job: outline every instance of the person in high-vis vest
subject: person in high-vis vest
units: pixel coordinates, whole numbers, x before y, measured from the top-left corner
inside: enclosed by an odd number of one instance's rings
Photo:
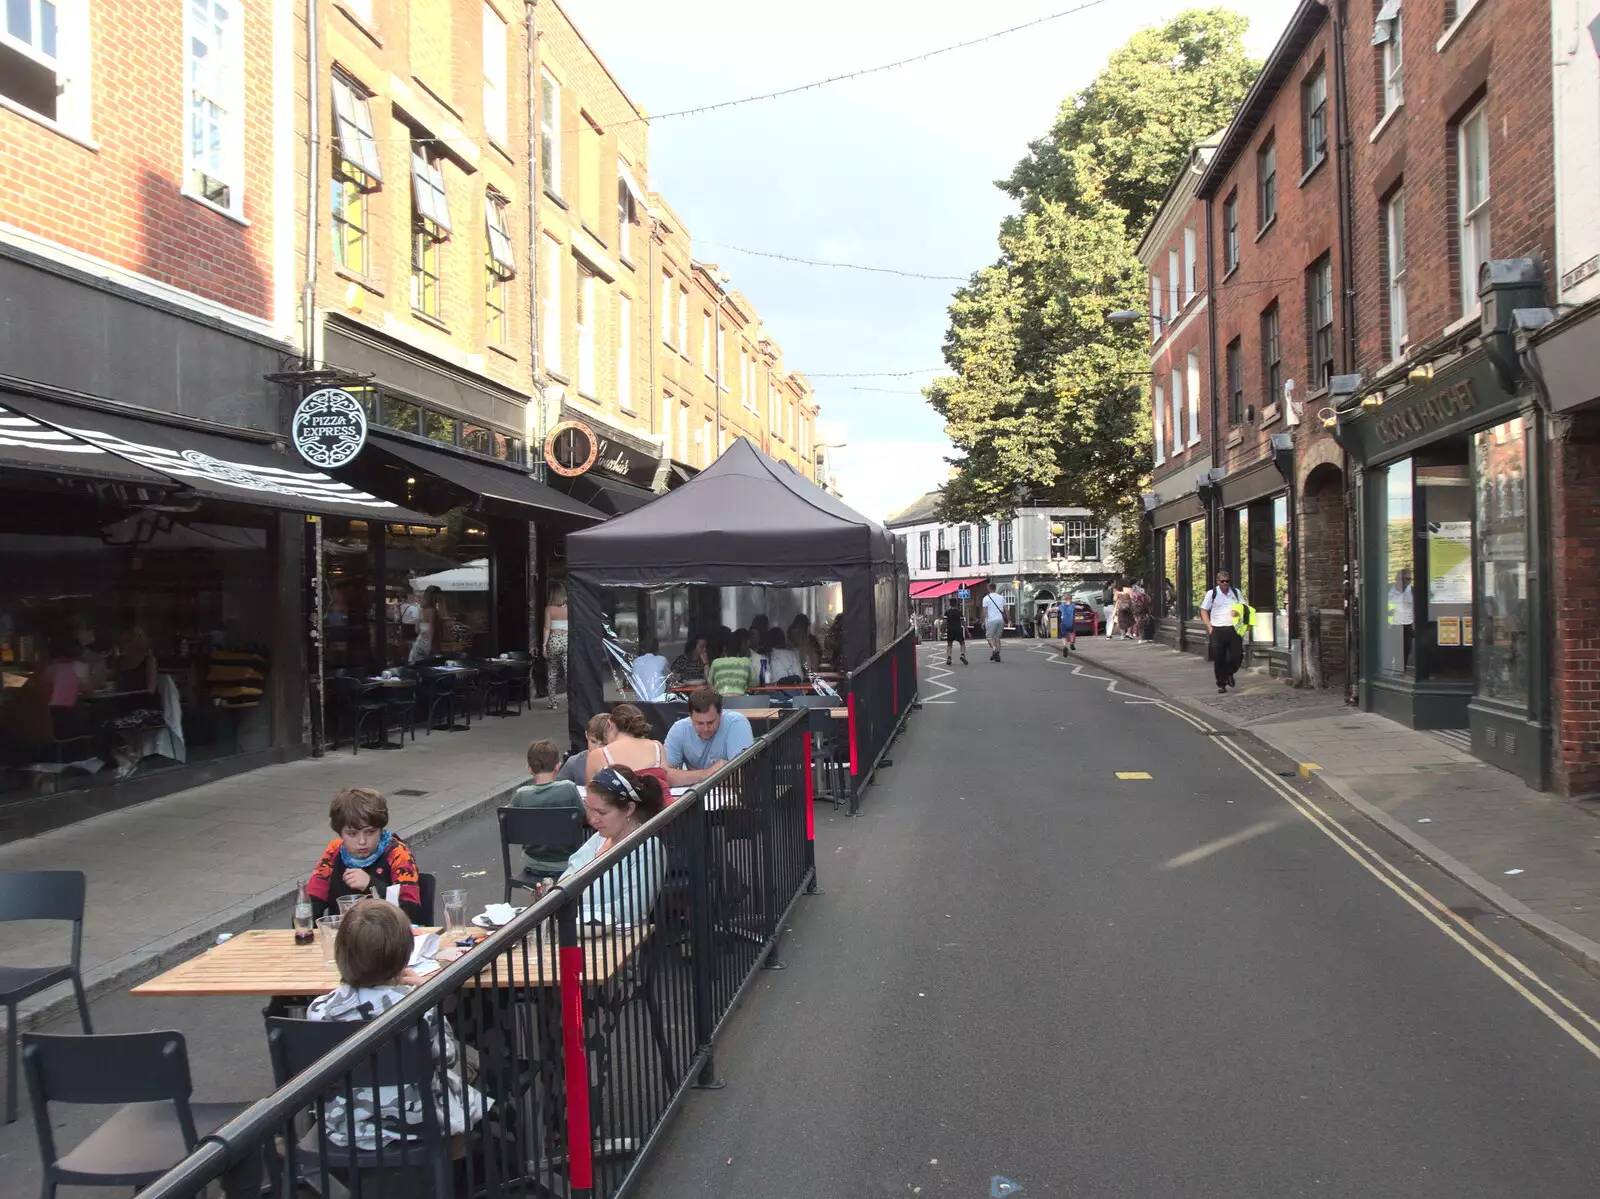
[[[1236,683],[1234,676],[1242,659],[1242,642],[1235,626],[1234,607],[1244,602],[1242,594],[1232,586],[1229,571],[1223,570],[1216,574],[1216,586],[1206,591],[1199,604],[1199,613],[1209,632],[1209,653],[1219,694],[1225,694],[1228,686]]]

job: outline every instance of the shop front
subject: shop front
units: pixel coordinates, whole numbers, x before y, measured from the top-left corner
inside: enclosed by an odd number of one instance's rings
[[[614,427],[587,413],[562,404],[559,423],[548,433],[543,450],[549,479],[554,487],[608,515],[620,515],[637,509],[655,497],[658,478],[665,489],[669,463],[663,459],[662,449],[649,438]]]
[[[1382,392],[1370,390],[1340,413],[1336,436],[1360,469],[1360,596],[1363,634],[1361,706],[1417,729],[1469,729],[1474,755],[1545,787],[1549,746],[1549,693],[1545,653],[1547,582],[1539,553],[1542,419],[1530,391],[1505,385],[1511,378],[1480,345],[1431,364],[1431,376]]]
[[[1222,480],[1220,497],[1223,515],[1222,560],[1232,574],[1233,583],[1256,614],[1248,651],[1250,662],[1267,664],[1274,673],[1288,673],[1291,630],[1289,581],[1294,558],[1291,540],[1290,501],[1283,472],[1277,460],[1270,459],[1243,468]]]
[[[1196,491],[1153,509],[1153,564],[1149,589],[1154,601],[1157,641],[1182,650],[1205,653],[1207,643],[1206,629],[1200,617],[1200,604],[1209,585],[1209,530],[1205,505]]]

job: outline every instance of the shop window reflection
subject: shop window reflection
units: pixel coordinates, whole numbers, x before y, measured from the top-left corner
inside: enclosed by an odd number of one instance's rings
[[[384,394],[381,406],[381,423],[390,428],[411,433],[419,433],[422,409],[418,405]]]
[[[1290,626],[1288,605],[1289,551],[1289,532],[1287,496],[1280,495],[1272,501],[1273,541],[1274,615],[1272,645],[1281,650],[1288,650]]]
[[[1483,696],[1526,707],[1529,700],[1529,643],[1527,465],[1528,451],[1524,418],[1518,418],[1475,435],[1477,541],[1480,551],[1478,566],[1478,628],[1475,633],[1469,616],[1460,636],[1463,646],[1479,646],[1479,693]]]
[[[484,426],[467,423],[463,423],[461,427],[461,436],[460,441],[462,449],[485,455],[490,455],[492,444],[491,431]]]
[[[1179,527],[1172,527],[1163,531],[1163,577],[1161,593],[1161,606],[1163,618],[1179,617],[1177,586],[1181,578],[1179,560],[1180,556]]]
[[[425,409],[422,414],[423,424],[423,435],[430,440],[449,445],[456,445],[456,419],[434,411]]]
[[[1473,676],[1472,651],[1473,575],[1473,498],[1467,439],[1461,436],[1436,444],[1417,456],[1415,464],[1415,497],[1419,555],[1417,565],[1418,592],[1415,613],[1419,676],[1437,680],[1470,681]],[[1463,631],[1470,640],[1463,644]]]
[[[1203,520],[1188,522],[1189,582],[1186,609],[1187,619],[1196,621],[1200,619],[1199,611],[1201,602],[1209,586],[1207,575],[1206,526]]]

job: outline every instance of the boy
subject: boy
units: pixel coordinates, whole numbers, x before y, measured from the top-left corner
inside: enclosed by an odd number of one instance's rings
[[[422,981],[409,967],[414,938],[405,913],[392,905],[375,899],[356,903],[341,920],[334,953],[342,984],[335,990],[310,1002],[306,1018],[316,1021],[370,1021],[396,1004]],[[483,1118],[487,1105],[483,1096],[467,1084],[453,1068],[456,1057],[455,1040],[449,1035],[438,1037],[433,1009],[424,1014],[427,1041],[439,1066],[432,1076],[432,1097],[445,1136],[461,1135]],[[406,1130],[421,1125],[421,1098],[415,1085],[402,1088],[379,1086],[376,1104],[369,1088],[354,1088],[354,1131],[358,1149],[376,1151],[380,1137],[386,1147],[406,1139]],[[324,1124],[330,1143],[347,1146],[349,1124],[343,1095],[336,1090],[326,1101]]]
[[[964,610],[960,601],[952,598],[947,605],[945,612],[946,634],[946,666],[951,664],[952,647],[959,646],[961,664],[968,665],[965,646]]]
[[[337,793],[330,806],[330,826],[339,837],[328,845],[306,885],[307,896],[312,900],[314,919],[336,912],[340,896],[373,894],[378,898],[386,898],[389,887],[398,886],[398,904],[413,924],[422,924],[420,873],[415,858],[406,843],[387,829],[389,814],[386,798],[370,787],[349,787]]]
[[[572,782],[557,779],[556,774],[561,758],[559,747],[551,739],[533,741],[528,748],[526,758],[533,782],[518,789],[511,798],[510,806],[532,808],[562,808],[582,812],[583,798],[579,787]],[[527,874],[543,878],[557,878],[567,867],[572,848],[529,845],[522,848]]]

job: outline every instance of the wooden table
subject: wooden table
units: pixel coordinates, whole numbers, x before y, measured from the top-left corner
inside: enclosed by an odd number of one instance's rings
[[[748,720],[770,720],[782,717],[804,709],[786,708],[735,708],[729,707],[724,710],[731,712],[738,712]],[[848,714],[848,709],[844,707],[835,707],[827,710],[832,719],[845,719]]]
[[[318,996],[334,990],[340,982],[336,965],[324,964],[321,945],[296,946],[290,929],[248,930],[132,989],[134,995],[154,997],[194,996]],[[537,957],[530,937],[526,958],[521,950],[511,950],[509,978],[505,953],[485,959],[485,970],[468,987],[557,986],[554,936],[547,937]],[[605,983],[627,962],[651,931],[647,925],[616,934],[585,936],[585,984]],[[489,967],[498,965],[498,978]]]

